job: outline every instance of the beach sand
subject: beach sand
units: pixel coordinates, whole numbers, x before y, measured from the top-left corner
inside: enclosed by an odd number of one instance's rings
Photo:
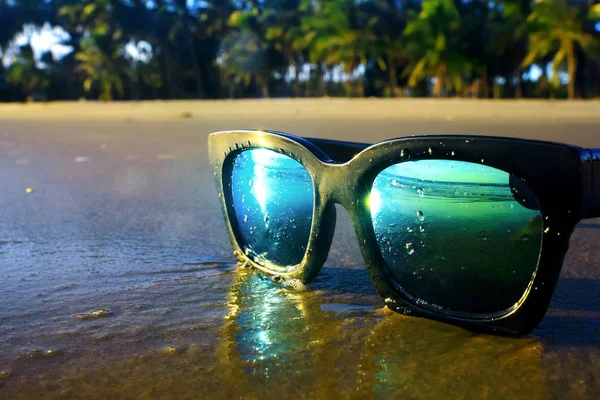
[[[455,133],[519,137],[564,142],[587,147],[600,147],[600,102],[384,100],[302,100],[232,101],[215,102],[67,103],[0,106],[0,399],[51,398],[346,398],[600,398],[600,220],[585,220],[575,230],[553,302],[544,320],[531,336],[518,339],[476,334],[450,325],[386,312],[367,275],[346,210],[337,207],[338,224],[329,260],[309,291],[297,293],[280,288],[248,271],[236,269],[207,160],[207,134],[213,131],[249,128],[278,130],[305,136],[367,142],[414,134]]]

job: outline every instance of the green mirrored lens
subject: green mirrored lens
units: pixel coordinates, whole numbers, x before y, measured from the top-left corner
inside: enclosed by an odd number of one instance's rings
[[[381,172],[373,183],[370,200],[371,215],[377,242],[388,270],[398,287],[418,303],[455,312],[483,314],[497,313],[515,305],[526,292],[536,271],[541,248],[543,223],[536,198],[524,183],[505,172],[485,165],[449,160],[422,160],[392,165]]]
[[[242,249],[254,261],[274,269],[293,270],[301,261],[306,251],[311,230],[314,198],[314,190],[312,180],[307,170],[297,161],[285,155],[266,149],[254,149],[241,152],[233,161],[231,184],[233,202]]]

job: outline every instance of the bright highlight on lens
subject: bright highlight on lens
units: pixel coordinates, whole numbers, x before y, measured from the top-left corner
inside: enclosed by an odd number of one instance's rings
[[[236,233],[240,240],[243,250],[253,261],[270,269],[289,271],[294,269],[302,260],[307,248],[312,222],[314,191],[312,180],[307,170],[297,161],[283,154],[268,149],[253,149],[242,152],[234,159],[231,180],[231,191],[237,224]]]
[[[451,312],[485,314],[496,313],[513,307],[526,292],[537,268],[542,238],[542,219],[535,196],[524,183],[505,172],[485,165],[449,160],[421,160],[393,165],[382,171],[375,179],[370,196],[370,212],[378,245],[388,270],[400,290],[412,297],[417,303],[444,309]]]

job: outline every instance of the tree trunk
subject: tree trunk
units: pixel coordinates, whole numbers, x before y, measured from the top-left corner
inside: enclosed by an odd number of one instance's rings
[[[315,80],[315,93],[307,93],[307,97],[318,96],[329,96],[330,92],[329,91],[329,86],[328,82],[325,82],[325,71],[327,68],[326,64],[318,63],[315,70],[316,71]]]
[[[482,98],[484,99],[488,99],[489,93],[488,69],[487,65],[486,64],[483,68],[482,75]]]
[[[494,76],[493,89],[494,95],[493,93],[494,99],[500,99],[500,86],[498,80]]]
[[[568,99],[575,99],[575,83],[576,77],[577,61],[574,46],[574,42],[570,41],[568,45],[567,54],[567,59],[569,79],[568,86]]]
[[[269,93],[269,89],[267,81],[262,77],[258,77],[257,80],[257,82],[261,88],[262,97],[264,98],[268,98],[270,97]]]
[[[345,80],[344,83],[345,93],[346,97],[352,97],[353,92],[351,83],[349,80]]]
[[[442,92],[444,85],[446,66],[443,64],[436,69],[436,83],[434,87],[434,92],[436,97],[438,98],[442,97]]]
[[[364,98],[365,96],[365,82],[364,73],[358,81],[358,94],[360,98]]]
[[[139,79],[139,75],[137,71],[133,75],[130,80],[129,78],[128,80],[130,84],[130,89],[131,93],[130,94],[131,100],[136,101],[140,101],[141,99],[141,87]]]
[[[301,97],[302,95],[300,87],[301,87],[300,76],[300,71],[302,67],[298,62],[295,62],[294,65],[295,71],[295,75],[293,80],[292,83],[293,96],[296,97]]]
[[[397,95],[397,70],[394,58],[388,55],[388,66],[390,83],[391,97],[396,97]]]
[[[521,99],[522,97],[522,86],[521,73],[520,69],[517,68],[517,69],[515,73],[515,95],[516,99]]]
[[[174,95],[175,86],[172,78],[171,71],[172,73],[171,64],[171,56],[168,43],[163,43],[164,65],[164,75],[166,83],[167,89],[167,98],[172,100],[175,96]]]
[[[547,98],[551,97],[549,79],[548,81],[547,70],[547,66],[546,64],[542,64],[542,74],[540,79],[539,80],[539,90],[539,97],[546,98]]]
[[[192,65],[194,78],[196,82],[196,94],[198,98],[205,98],[204,93],[202,85],[202,80],[199,63],[198,62],[198,58],[192,34],[188,29],[186,36],[187,36],[188,46],[190,52],[190,56],[192,61]],[[186,25],[186,31],[188,28],[186,23]]]

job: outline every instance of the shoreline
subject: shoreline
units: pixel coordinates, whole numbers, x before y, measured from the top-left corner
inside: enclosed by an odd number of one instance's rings
[[[573,101],[528,99],[522,100],[506,100],[405,98],[391,99],[376,98],[362,99],[326,98],[312,98],[292,99],[277,99],[201,100],[144,101],[136,102],[129,101],[105,103],[94,101],[34,103],[0,103],[0,120],[30,119],[109,120],[135,119],[148,120],[196,119],[208,119],[230,117],[245,117],[275,119],[351,119],[355,118],[437,120],[452,121],[456,120],[469,121],[489,120],[495,123],[512,122],[517,121],[526,123],[551,120],[558,122],[600,122],[600,101],[590,100],[577,100]]]

